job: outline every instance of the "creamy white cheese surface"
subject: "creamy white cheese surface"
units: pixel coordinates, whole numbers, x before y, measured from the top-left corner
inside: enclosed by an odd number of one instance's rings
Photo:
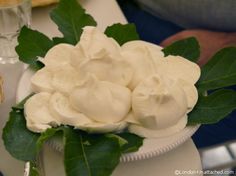
[[[168,128],[174,125],[186,114],[187,108],[187,99],[184,91],[181,86],[178,82],[167,77],[162,77],[156,74],[149,77],[139,84],[134,90],[132,96],[132,108],[134,116],[144,127],[152,129],[158,129],[156,130]]]
[[[49,106],[49,101],[51,97],[51,94],[46,92],[42,92],[37,94],[36,94],[29,98],[25,104],[24,109],[25,117],[27,122],[27,126],[31,131],[38,132],[42,132],[51,127],[54,126],[60,125],[60,122],[50,113]]]
[[[70,95],[70,102],[73,107],[95,121],[102,123],[114,123],[119,122],[123,120],[130,110],[131,104],[131,91],[127,88],[110,82],[104,81],[99,81],[94,75],[89,75],[85,81],[81,84],[74,88]]]
[[[197,102],[198,94],[195,85],[200,76],[200,69],[198,65],[179,56],[172,56],[164,57],[161,47],[140,40],[127,42],[122,47],[113,39],[108,37],[103,33],[94,27],[85,27],[79,43],[75,46],[67,44],[59,44],[50,49],[43,60],[45,67],[35,73],[31,80],[33,90],[36,94],[29,99],[25,105],[25,115],[27,122],[27,127],[34,132],[42,132],[49,128],[60,125],[69,125],[82,130],[92,133],[118,132],[126,128],[131,132],[144,137],[161,137],[171,135],[185,128],[187,121],[187,115],[194,107]]]

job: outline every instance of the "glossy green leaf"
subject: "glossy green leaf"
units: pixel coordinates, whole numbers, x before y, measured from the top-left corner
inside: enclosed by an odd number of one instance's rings
[[[229,47],[221,50],[214,55],[207,64],[202,67],[201,71],[201,75],[200,79],[197,84],[198,88],[199,91],[202,92],[208,90],[226,87],[227,86],[235,85],[236,83],[236,47]]]
[[[35,71],[42,69],[45,65],[40,61],[38,60],[36,61],[31,64],[30,63],[30,68]]]
[[[54,45],[60,44],[63,43],[70,43],[68,42],[67,41],[65,38],[56,37],[53,38]]]
[[[32,94],[28,96],[18,104],[11,109],[14,109],[10,112],[10,116],[9,120],[3,130],[3,136],[4,144],[9,153],[14,157],[20,160],[25,161],[32,161],[32,163],[34,163],[37,155],[46,141],[52,137],[59,131],[60,131],[64,128],[62,127],[61,127],[49,129],[43,133],[39,134],[40,133],[34,133],[28,130],[26,126],[26,122],[24,114],[24,105],[27,100],[34,94]]]
[[[195,37],[190,37],[185,39],[177,41],[166,47],[162,50],[164,52],[165,56],[172,55],[177,56],[181,56],[191,61],[195,62],[199,59],[200,53],[200,47],[198,42]]]
[[[26,123],[23,112],[18,110],[13,110],[10,112],[10,116],[9,120],[3,130],[3,136],[2,136],[4,143],[5,147],[10,154],[14,157],[20,160],[25,161],[34,161],[36,157],[37,152],[36,147],[36,143],[38,139],[40,136],[40,134],[34,133],[28,130],[26,126]]]
[[[37,167],[36,163],[34,162],[30,162],[30,167],[29,176],[40,176],[40,172],[38,168]]]
[[[121,134],[116,134],[127,141],[127,143],[121,146],[123,147],[121,147],[122,153],[124,153],[135,152],[139,150],[139,149],[143,144],[143,140],[145,139],[141,137],[134,134],[128,133],[119,133]]]
[[[121,147],[128,143],[128,141],[116,134],[110,133],[104,135],[109,138],[114,138],[118,140],[120,147]]]
[[[106,137],[103,135],[96,135],[95,134],[96,138],[92,135],[85,136],[79,132],[69,128],[64,131],[64,159],[65,169],[68,176],[110,176],[113,171],[118,164],[121,155],[119,143],[117,139]]]
[[[55,128],[47,129],[45,132],[41,133],[41,134],[38,140],[37,141],[36,145],[37,149],[37,151],[40,151],[44,143],[56,135],[56,133],[61,132],[63,132],[64,127],[59,127]]]
[[[139,36],[136,30],[136,28],[134,24],[124,24],[116,23],[118,24],[114,24],[111,26],[107,27],[106,31],[105,29],[105,34],[109,37],[111,37],[117,41],[120,45],[122,45],[127,42],[130,41],[135,40],[139,40]]]
[[[41,33],[35,30],[29,29],[28,27],[24,26],[21,30],[18,39],[18,46],[16,46],[16,51],[18,55],[20,60],[25,63],[32,65],[35,65],[37,61],[38,57],[44,57],[48,51],[49,49],[53,47],[53,43],[48,37]]]
[[[208,96],[200,96],[196,106],[194,108],[192,112],[190,112],[188,119],[188,123],[189,125],[202,124],[209,124],[216,123],[228,115],[235,109],[236,109],[236,92],[232,90],[218,90]]]
[[[51,18],[57,25],[59,30],[61,31],[64,36],[63,40],[58,38],[54,39],[56,43],[60,43],[62,41],[66,41],[66,42],[74,45],[80,40],[80,36],[82,33],[82,28],[86,26],[96,26],[96,23],[92,16],[86,14],[85,10],[80,6],[76,0],[60,0],[59,4],[58,5],[50,14]]]

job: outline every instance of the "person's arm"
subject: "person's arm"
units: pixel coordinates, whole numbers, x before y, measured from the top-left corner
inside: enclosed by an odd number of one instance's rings
[[[231,33],[221,32],[216,32],[207,30],[197,29],[193,29],[191,30],[186,30],[178,33],[168,38],[161,42],[160,46],[166,46],[174,42],[175,41],[186,38],[192,36],[196,37],[199,42],[201,50],[201,55],[198,63],[200,64],[198,65],[203,65],[219,50],[225,47],[230,46],[236,46],[236,32]]]

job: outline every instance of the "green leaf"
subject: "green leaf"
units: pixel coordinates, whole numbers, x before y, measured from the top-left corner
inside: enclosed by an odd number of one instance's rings
[[[196,62],[198,59],[200,55],[200,47],[198,42],[195,37],[190,37],[185,39],[177,41],[166,47],[162,50],[164,52],[165,56],[172,55],[177,56],[181,56],[191,61]]]
[[[35,162],[30,162],[30,169],[29,176],[40,176],[40,172]]]
[[[58,26],[59,30],[63,33],[64,37],[64,39],[56,39],[57,42],[63,40],[61,41],[66,41],[71,44],[75,45],[80,39],[80,37],[82,33],[82,28],[86,26],[96,26],[97,23],[95,21],[90,15],[86,14],[84,9],[80,6],[76,0],[60,0],[59,4],[58,5],[50,14],[51,18]]]
[[[229,47],[221,50],[214,55],[207,64],[202,67],[201,71],[201,75],[200,79],[197,84],[198,90],[201,92],[208,90],[226,87],[227,86],[235,85],[236,83],[236,47]]]
[[[44,57],[48,50],[53,47],[53,43],[48,37],[43,34],[39,32],[28,28],[29,27],[24,26],[21,30],[18,39],[18,46],[16,46],[16,51],[18,55],[20,60],[25,63],[34,65],[38,58],[39,57]]]
[[[35,94],[32,94],[28,96],[18,104],[11,109],[13,109],[10,113],[10,118],[3,130],[3,138],[5,146],[9,153],[14,157],[20,160],[26,161],[30,161],[33,163],[35,160],[37,155],[41,149],[46,140],[54,136],[57,132],[62,130],[64,128],[62,127],[50,129],[49,129],[45,132],[41,134],[35,133],[32,132],[28,130],[26,126],[26,122],[24,114],[24,105],[27,100],[32,96]],[[35,173],[37,172],[32,167],[32,172]]]
[[[134,152],[139,150],[139,149],[143,144],[143,140],[145,139],[141,137],[134,134],[125,132],[126,133],[110,134],[111,133],[104,135],[107,137],[116,138],[119,142],[119,144],[121,148],[121,152],[124,153]]]
[[[22,111],[16,111],[14,110],[10,112],[10,118],[3,130],[3,134],[2,136],[4,143],[5,147],[10,154],[14,157],[20,160],[25,161],[34,161],[36,157],[37,152],[36,147],[36,143],[40,135],[41,134],[34,133],[29,131],[26,126],[26,122],[24,116],[24,112]]]
[[[122,45],[127,42],[130,41],[135,40],[139,40],[139,36],[136,30],[136,28],[134,24],[124,24],[116,23],[118,24],[114,24],[111,26],[107,27],[106,31],[105,29],[105,34],[109,37],[111,37],[115,39],[120,45]]]
[[[138,151],[141,146],[143,145],[143,140],[145,139],[141,137],[134,134],[128,133],[119,133],[121,134],[116,134],[127,141],[128,142],[121,147],[122,153],[125,153],[134,152]]]
[[[120,147],[121,147],[128,143],[128,141],[127,141],[123,138],[117,135],[112,133],[109,133],[104,135],[109,138],[110,136],[110,138],[114,138],[118,140]]]
[[[53,39],[54,45],[56,45],[62,43],[68,43],[65,38],[55,37]]]
[[[190,112],[188,119],[188,125],[203,124],[209,124],[216,123],[231,113],[236,107],[236,92],[232,90],[223,90],[225,89],[216,91],[208,96],[200,96],[196,106],[194,108],[192,112]]]
[[[84,135],[78,131],[73,130],[68,127],[64,132],[64,145],[65,143],[64,152],[64,159],[65,169],[68,176],[110,176],[113,171],[118,164],[121,155],[119,143],[117,139],[106,137],[103,135]],[[93,137],[96,136],[96,138]]]
[[[37,151],[40,151],[44,143],[48,140],[56,135],[56,133],[63,131],[63,128],[65,127],[57,127],[59,128],[55,128],[47,129],[45,132],[41,133],[41,134],[38,140],[37,141],[36,145],[37,149]]]
[[[30,65],[30,68],[35,71],[42,69],[45,65],[40,61],[38,60],[34,62]]]

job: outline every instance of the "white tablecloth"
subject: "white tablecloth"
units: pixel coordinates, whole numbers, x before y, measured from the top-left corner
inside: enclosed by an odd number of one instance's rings
[[[121,163],[112,175],[117,176],[144,176],[171,176],[176,175],[175,170],[183,171],[188,170],[201,170],[201,164],[199,154],[191,139],[174,150],[158,157],[145,160],[127,163]],[[87,10],[96,20],[100,29],[104,30],[106,26],[119,22],[126,23],[126,21],[115,0],[79,0]],[[14,65],[0,65],[0,74],[3,75],[4,80],[5,102],[0,107],[0,134],[2,137],[2,129],[6,122],[10,108],[15,102],[15,95],[18,81],[23,70],[23,65],[19,63]],[[46,34],[51,37],[60,35],[56,27],[49,19],[48,13],[52,7],[47,7],[33,9],[33,18],[32,27]],[[16,160],[11,157],[4,148],[3,141],[0,139],[0,170],[7,176],[18,176],[23,175],[23,171],[24,163]],[[48,176],[63,176],[64,174],[61,155],[47,147],[45,147],[45,163]]]

